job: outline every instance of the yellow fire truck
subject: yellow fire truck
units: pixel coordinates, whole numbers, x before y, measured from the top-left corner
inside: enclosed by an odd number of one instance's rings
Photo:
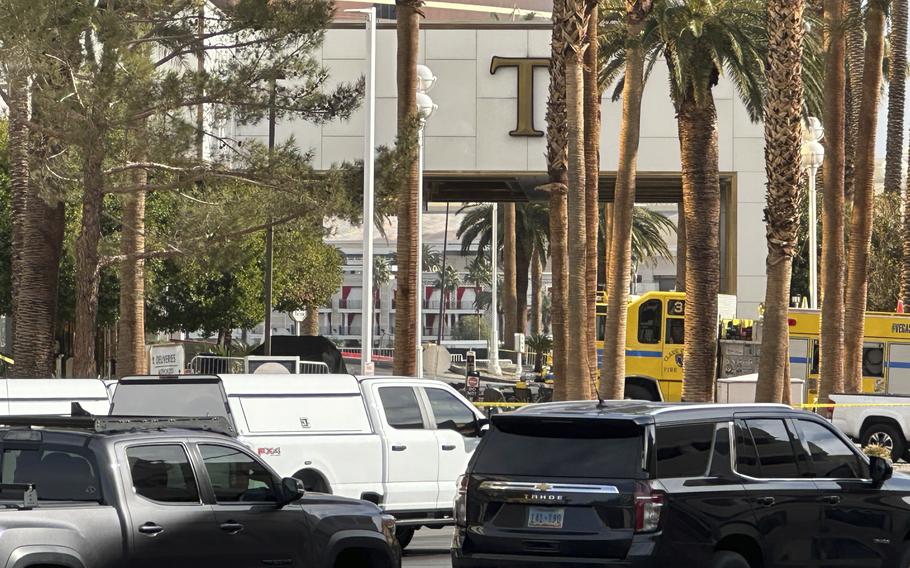
[[[655,400],[680,401],[682,392],[684,332],[686,305],[685,292],[649,292],[631,299],[628,309],[626,341],[626,392],[629,397]],[[910,394],[910,314],[871,313],[866,314],[863,358],[864,392],[895,393]],[[733,377],[757,372],[761,338],[761,321],[735,319],[735,298],[722,295],[719,299],[719,378]],[[791,377],[806,380],[805,400],[815,400],[818,381],[818,348],[820,316],[818,310],[792,309],[789,316]],[[606,309],[605,298],[600,297],[597,306],[597,337],[598,359],[602,356]]]

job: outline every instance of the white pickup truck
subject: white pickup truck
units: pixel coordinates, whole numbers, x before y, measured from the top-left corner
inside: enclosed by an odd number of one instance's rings
[[[368,500],[397,517],[399,539],[404,547],[419,526],[440,527],[454,523],[453,512],[457,478],[464,472],[487,421],[479,411],[450,386],[439,381],[411,378],[379,377],[361,378],[350,375],[222,375],[207,376],[133,377],[121,380],[114,393],[111,414],[122,416],[225,416],[235,430],[238,439],[252,449],[282,476],[299,478],[308,490]]]
[[[835,404],[845,406],[835,406],[832,415],[832,423],[851,438],[859,442],[861,446],[874,445],[883,446],[891,450],[894,462],[900,459],[910,460],[908,439],[910,439],[910,396],[891,394],[833,394],[829,397]]]

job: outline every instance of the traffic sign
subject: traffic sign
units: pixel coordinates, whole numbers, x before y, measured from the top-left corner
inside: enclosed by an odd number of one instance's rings
[[[292,320],[298,323],[302,323],[305,319],[307,314],[306,310],[295,310],[289,314]]]

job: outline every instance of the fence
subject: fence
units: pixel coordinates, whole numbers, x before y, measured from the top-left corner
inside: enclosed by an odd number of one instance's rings
[[[298,372],[300,374],[330,374],[330,370],[327,364],[323,362],[309,361],[299,361]]]
[[[190,362],[187,368],[192,374],[231,374],[244,373],[246,368],[245,361],[243,357],[230,357],[207,355],[196,355]]]

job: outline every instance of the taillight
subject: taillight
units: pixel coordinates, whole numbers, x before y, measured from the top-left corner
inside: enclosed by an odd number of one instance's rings
[[[661,514],[664,503],[664,492],[655,490],[646,482],[637,482],[635,488],[635,532],[652,532],[658,530],[660,522]]]
[[[465,527],[467,523],[466,505],[467,497],[467,492],[470,476],[468,475],[462,475],[458,477],[456,484],[457,486],[457,492],[454,504],[454,513],[456,524],[459,526]]]

